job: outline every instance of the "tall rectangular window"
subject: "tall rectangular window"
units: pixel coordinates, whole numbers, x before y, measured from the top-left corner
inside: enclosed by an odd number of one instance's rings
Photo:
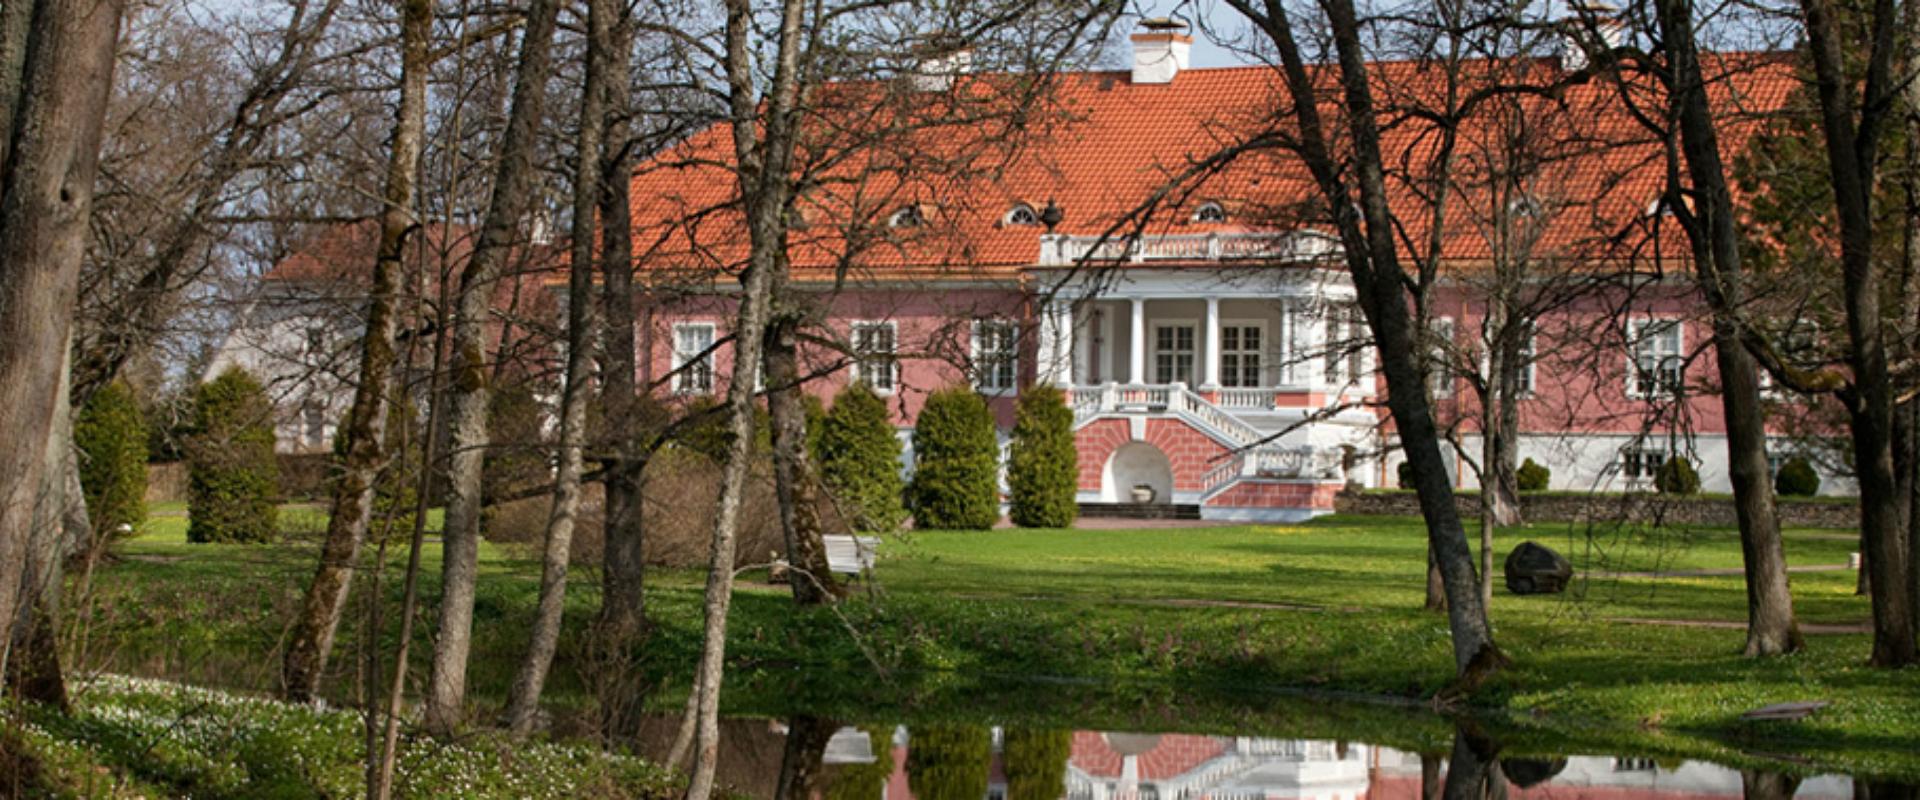
[[[704,394],[712,392],[714,371],[711,349],[715,340],[716,325],[710,323],[676,323],[673,329],[673,373],[672,388],[678,394]]]
[[[1642,319],[1629,323],[1629,343],[1632,355],[1631,372],[1628,389],[1630,396],[1646,398],[1678,394],[1684,386],[1684,365],[1682,327],[1680,321],[1668,319]]]
[[[1453,362],[1454,320],[1449,317],[1431,319],[1428,340],[1428,377],[1431,396],[1438,398],[1451,396],[1456,382],[1456,373]]]
[[[1521,345],[1517,353],[1517,361],[1514,366],[1516,371],[1515,384],[1519,396],[1524,397],[1532,395],[1535,387],[1536,353],[1535,341],[1537,334],[1530,324],[1523,334]]]
[[[985,393],[1007,393],[1016,390],[1018,379],[1018,325],[1007,320],[979,320],[974,323],[972,354],[977,389]]]
[[[1366,360],[1370,337],[1363,314],[1357,306],[1349,305],[1329,306],[1326,312],[1326,328],[1327,332],[1324,359],[1324,369],[1328,383],[1339,386],[1364,382],[1369,372]]]
[[[857,322],[852,325],[855,379],[861,381],[877,393],[889,394],[897,388],[898,376],[896,328],[893,322]]]
[[[1177,324],[1164,324],[1155,326],[1155,349],[1154,353],[1155,383],[1168,384],[1176,382],[1191,382],[1195,360],[1195,329],[1193,325]]]
[[[1221,329],[1220,376],[1222,386],[1242,389],[1262,386],[1263,348],[1265,344],[1264,327],[1256,324],[1238,323],[1222,325]]]

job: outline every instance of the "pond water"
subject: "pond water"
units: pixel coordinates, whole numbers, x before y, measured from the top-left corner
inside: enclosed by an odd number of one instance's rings
[[[785,719],[734,719],[724,723],[719,773],[724,786],[747,797],[894,800],[1462,800],[1530,799],[1549,800],[1708,800],[1712,798],[1808,798],[1812,800],[1914,800],[1920,786],[1860,781],[1841,775],[1791,776],[1780,771],[1732,768],[1710,763],[1609,755],[1503,756],[1494,745],[1463,730],[1443,752],[1419,753],[1355,742],[1220,735],[957,726],[845,725],[808,716]],[[663,757],[673,733],[671,719],[651,720],[641,731],[642,752]]]

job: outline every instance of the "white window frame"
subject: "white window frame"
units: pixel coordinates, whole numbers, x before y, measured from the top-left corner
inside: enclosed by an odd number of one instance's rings
[[[1372,335],[1363,311],[1356,302],[1342,302],[1328,304],[1323,323],[1323,378],[1327,384],[1337,388],[1353,386],[1370,395],[1374,382],[1368,379],[1374,372],[1372,360]]]
[[[1268,376],[1273,373],[1274,365],[1268,357],[1273,351],[1274,340],[1270,337],[1270,327],[1266,319],[1223,319],[1220,323],[1220,334],[1217,351],[1213,355],[1216,361],[1222,388],[1271,388],[1271,381]],[[1253,329],[1258,330],[1260,342],[1256,348],[1249,350],[1243,345],[1232,350],[1233,354],[1242,357],[1252,354],[1257,360],[1255,383],[1248,385],[1231,383],[1225,361],[1229,351],[1226,344],[1226,328]]]
[[[718,324],[712,321],[692,320],[676,322],[672,325],[672,350],[671,367],[673,371],[671,383],[673,393],[682,395],[709,394],[714,391],[715,373],[714,345],[718,340]],[[707,345],[699,350],[691,351],[683,347],[682,332],[704,329],[707,336]],[[705,362],[704,368],[694,372],[683,371],[683,367],[696,359]],[[690,380],[697,375],[702,379]]]
[[[1459,377],[1452,360],[1457,331],[1454,318],[1450,316],[1430,317],[1428,337],[1432,342],[1428,350],[1428,372],[1427,379],[1430,396],[1437,399],[1451,398]]]
[[[1678,394],[1684,387],[1686,379],[1686,348],[1684,320],[1678,318],[1646,316],[1629,320],[1627,333],[1628,347],[1626,393],[1629,398],[1645,400]],[[1655,349],[1651,355],[1655,358],[1653,386],[1651,392],[1642,388],[1643,372],[1640,366],[1643,344],[1647,342],[1655,342]],[[1649,338],[1645,330],[1657,326],[1671,326],[1673,347],[1671,353],[1659,352],[1657,341]],[[1663,374],[1668,368],[1671,363],[1674,374],[1669,378]]]
[[[1191,215],[1190,221],[1196,223],[1203,223],[1220,224],[1228,221],[1228,216],[1222,204],[1216,201],[1207,201],[1197,206]],[[1213,219],[1205,219],[1209,216],[1217,217]]]
[[[890,396],[898,391],[901,373],[898,355],[899,349],[899,336],[897,322],[889,320],[858,320],[851,322],[849,340],[853,354],[851,376],[854,381],[864,383],[879,396]],[[889,348],[885,357],[889,371],[885,386],[876,385],[868,371],[866,363],[868,359],[862,347],[861,333],[865,330],[883,328],[889,331]]]
[[[1170,384],[1176,382],[1191,385],[1196,383],[1194,374],[1203,364],[1205,342],[1201,338],[1202,331],[1196,320],[1189,318],[1163,318],[1146,320],[1149,336],[1148,366],[1153,384]],[[1189,352],[1190,360],[1185,376],[1173,381],[1160,381],[1159,357],[1162,353],[1158,336],[1160,328],[1188,328],[1192,335],[1192,348]],[[1169,354],[1177,354],[1181,351],[1173,350]]]
[[[972,324],[970,358],[974,373],[974,383],[976,390],[982,394],[993,396],[1008,396],[1017,394],[1019,381],[1020,328],[1017,322],[1003,318],[976,319]],[[988,352],[983,330],[990,327],[1003,329],[1007,334],[1005,344],[1007,348],[1003,355],[996,356]],[[1003,385],[993,378],[998,370],[1004,370],[1007,379]]]
[[[1040,225],[1039,212],[1028,203],[1017,203],[1002,216],[1002,226],[1036,226]],[[1025,219],[1021,218],[1024,213]]]
[[[1537,350],[1536,340],[1539,333],[1529,324],[1529,334],[1524,339],[1518,356],[1525,361],[1526,368],[1520,375],[1518,397],[1524,399],[1533,398],[1536,384]],[[1481,344],[1484,349],[1480,356],[1479,362],[1480,372],[1489,384],[1496,382],[1499,376],[1491,374],[1490,343],[1483,340]]]
[[[1518,356],[1525,360],[1525,368],[1520,373],[1521,380],[1518,389],[1518,398],[1532,398],[1535,394],[1537,383],[1538,347],[1537,342],[1539,335],[1536,326],[1528,325],[1528,334],[1525,338]]]
[[[1623,447],[1619,452],[1619,466],[1622,477],[1633,483],[1650,483],[1654,481],[1659,471],[1675,455],[1667,447],[1639,442]],[[1650,464],[1647,460],[1647,455],[1658,455],[1658,460]]]

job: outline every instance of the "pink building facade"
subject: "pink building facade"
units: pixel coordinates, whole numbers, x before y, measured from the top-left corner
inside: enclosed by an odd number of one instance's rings
[[[1175,169],[1223,145],[1277,89],[1265,69],[1186,70],[1183,36],[1154,31],[1136,36],[1133,72],[1069,74],[1059,103],[1074,110],[1068,133],[945,197],[932,189],[895,193],[911,200],[863,234],[889,243],[878,255],[850,252],[822,226],[808,228],[792,255],[796,280],[816,311],[803,352],[809,390],[827,400],[852,381],[864,382],[887,398],[905,442],[928,392],[961,383],[988,398],[1005,436],[1019,391],[1038,383],[1060,386],[1074,410],[1081,503],[1096,507],[1168,506],[1182,515],[1227,521],[1293,521],[1331,512],[1342,488],[1394,486],[1399,459],[1371,344],[1336,240],[1315,220],[1272,211],[1311,203],[1299,164],[1269,155],[1248,159],[1182,194],[1182,203],[1140,227],[1113,232]],[[1612,491],[1648,488],[1661,462],[1684,456],[1697,466],[1705,491],[1727,491],[1725,442],[1703,309],[1684,282],[1685,262],[1641,263],[1646,252],[1686,252],[1661,220],[1659,159],[1618,158],[1557,161],[1519,202],[1499,206],[1536,224],[1536,258],[1641,276],[1559,307],[1535,320],[1520,412],[1520,456],[1551,469],[1553,489]],[[741,231],[715,222],[690,233],[682,221],[731,212],[733,178],[711,166],[727,158],[723,126],[703,132],[641,171],[634,182],[643,267],[683,272],[698,262],[729,270],[743,261]],[[1480,453],[1473,374],[1484,371],[1484,308],[1473,279],[1504,252],[1471,218],[1440,235],[1443,270],[1430,307],[1436,412],[1451,435],[1456,486],[1472,489]],[[662,292],[654,281],[640,331],[643,379],[669,395],[696,396],[724,391],[734,281],[708,273],[695,291]],[[1606,89],[1585,86],[1540,121],[1582,141],[1618,136],[1623,153],[1646,142]],[[1756,55],[1757,68],[1738,74],[1748,106],[1780,102],[1792,80],[1783,66]],[[1777,451],[1783,457],[1807,441],[1804,421],[1819,415],[1782,400]],[[1405,65],[1382,64],[1382,82],[1425,79]],[[1399,131],[1385,146],[1418,152],[1420,132]],[[1405,219],[1420,219],[1418,198],[1394,197]],[[1848,492],[1847,482],[1829,479],[1823,491]],[[1465,193],[1463,207],[1487,199]]]

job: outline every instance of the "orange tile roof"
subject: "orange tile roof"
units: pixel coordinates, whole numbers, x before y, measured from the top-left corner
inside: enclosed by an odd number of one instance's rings
[[[1133,85],[1128,72],[1086,72],[1061,75],[1047,101],[1057,114],[1037,115],[1023,135],[1002,141],[994,123],[974,128],[937,124],[837,151],[834,142],[855,141],[862,125],[887,128],[876,101],[815,113],[806,129],[825,142],[811,152],[835,164],[816,173],[821,185],[802,200],[804,226],[792,231],[791,259],[802,276],[842,271],[856,278],[1011,277],[1036,264],[1041,227],[1002,224],[1002,216],[1017,202],[1041,209],[1051,198],[1066,211],[1057,232],[1083,237],[1109,233],[1176,174],[1287,119],[1285,91],[1269,67],[1182,70],[1170,84]],[[1626,97],[1657,116],[1661,98],[1642,85],[1599,80],[1566,88],[1558,102],[1535,96],[1513,97],[1505,115],[1478,114],[1462,126],[1453,175],[1457,184],[1440,253],[1448,264],[1484,263],[1496,255],[1491,197],[1484,181],[1514,129],[1528,130],[1544,145],[1520,192],[1542,211],[1537,252],[1549,251],[1586,260],[1645,258],[1655,242],[1647,212],[1664,185],[1663,152],[1648,130],[1628,113]],[[722,123],[703,130],[644,164],[632,179],[637,263],[657,279],[706,278],[744,261],[747,237],[736,209],[730,129]],[[1178,193],[1143,229],[1150,234],[1319,227],[1316,191],[1302,163],[1288,151],[1254,151]],[[1391,62],[1373,65],[1389,169],[1400,171],[1390,197],[1406,243],[1427,241],[1427,206],[1407,174],[1423,171],[1438,151],[1435,125],[1404,110],[1425,104],[1445,89],[1443,72],[1429,63]],[[1797,84],[1785,55],[1761,52],[1710,57],[1715,108],[1726,120],[1723,144],[1729,161],[1754,127],[1752,121],[1779,109]],[[1473,62],[1465,79],[1471,92],[1475,69],[1547,82],[1560,76],[1551,60]],[[880,220],[904,204],[921,209],[925,225],[889,230]],[[1222,203],[1231,221],[1225,225],[1189,222],[1192,210],[1207,200]],[[1684,257],[1684,241],[1670,224],[1657,239],[1665,256]],[[879,83],[823,87],[844,97],[880,97]],[[1013,77],[987,74],[972,83],[985,87]],[[965,173],[944,171],[947,159],[967,161]],[[858,219],[864,227],[851,237],[846,222]]]

